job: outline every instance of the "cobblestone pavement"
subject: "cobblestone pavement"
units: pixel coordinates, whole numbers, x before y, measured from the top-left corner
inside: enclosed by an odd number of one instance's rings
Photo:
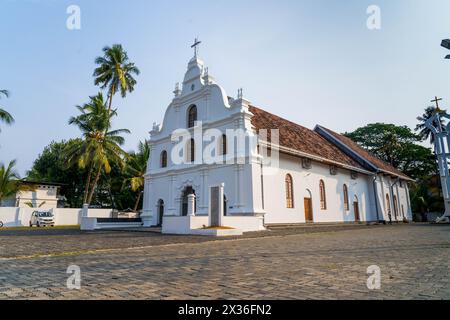
[[[0,231],[0,299],[283,299],[450,299],[450,225],[412,224],[414,225],[333,227],[308,227],[276,230],[248,235],[244,238],[228,240],[214,240],[210,238],[165,236],[151,232],[112,232],[84,233],[77,230]],[[378,265],[381,269],[381,290],[367,290],[367,268],[371,265]],[[70,290],[65,286],[69,276],[66,272],[69,265],[78,265],[81,269],[81,290]]]

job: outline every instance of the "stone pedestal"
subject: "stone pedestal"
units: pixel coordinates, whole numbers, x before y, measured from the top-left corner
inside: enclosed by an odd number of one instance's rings
[[[82,210],[82,217],[88,217],[88,212],[89,204],[84,204]]]
[[[188,216],[195,216],[195,194],[189,194],[188,196],[187,194],[188,206]]]
[[[208,222],[210,227],[219,227],[223,225],[224,207],[224,183],[214,186],[210,186],[209,193],[209,198],[208,215],[209,217]]]
[[[88,204],[84,204],[82,209],[81,218],[81,222],[80,229],[83,230],[95,230],[96,228],[96,220],[98,219],[91,217],[89,217],[89,209],[88,211],[89,206]]]

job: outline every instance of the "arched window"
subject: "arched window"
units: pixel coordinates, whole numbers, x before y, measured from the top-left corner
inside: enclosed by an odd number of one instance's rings
[[[187,124],[188,128],[194,127],[195,123],[196,120],[197,122],[197,107],[194,105],[193,105],[189,107],[188,112],[188,122]]]
[[[192,138],[187,142],[186,151],[186,161],[189,162],[193,163],[195,160],[195,142],[193,138]]]
[[[165,150],[164,149],[161,153],[160,160],[161,168],[166,168],[167,166],[167,151]]]
[[[323,180],[320,180],[320,186],[319,184],[320,190],[320,204],[321,210],[326,210],[327,206],[326,201],[326,196],[325,185]]]
[[[289,174],[287,174],[285,178],[285,182],[286,200],[286,204],[287,208],[294,208],[293,189],[293,183],[292,176]]]
[[[344,209],[347,211],[349,211],[349,201],[348,192],[348,188],[346,184],[344,184],[343,187],[344,204]]]
[[[225,134],[223,134],[220,141],[220,155],[226,155],[227,153],[227,138]]]
[[[388,194],[386,194],[386,203],[387,213],[389,214],[391,213],[391,209],[390,198]]]

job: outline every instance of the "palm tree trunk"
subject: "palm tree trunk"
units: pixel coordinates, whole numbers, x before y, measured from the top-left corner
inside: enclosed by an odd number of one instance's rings
[[[111,178],[109,178],[108,183],[108,191],[111,203],[113,209],[116,209],[116,205],[114,197],[112,193]]]
[[[133,211],[136,212],[141,198],[142,191],[139,191],[139,193],[134,207]]]
[[[98,169],[97,173],[94,180],[89,194],[87,203],[90,204],[92,200],[93,195],[98,183],[100,177],[102,166],[100,165]]]
[[[83,205],[87,203],[87,198],[89,193],[89,189],[91,181],[91,179],[93,168],[92,163],[89,167],[89,169],[86,183],[85,188],[83,200]]]
[[[110,114],[112,107],[112,98],[115,92],[115,86],[113,83],[109,94],[109,99],[108,114]]]

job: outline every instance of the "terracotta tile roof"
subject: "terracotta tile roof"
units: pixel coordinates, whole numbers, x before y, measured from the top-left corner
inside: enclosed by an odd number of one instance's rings
[[[257,132],[262,129],[267,129],[269,134],[271,129],[279,129],[279,143],[281,146],[296,150],[310,155],[322,158],[331,162],[336,162],[343,165],[365,170],[367,170],[352,158],[343,152],[336,146],[314,131],[270,113],[254,106],[249,106],[249,110],[253,115],[251,119],[251,123]],[[270,133],[269,135],[268,140],[270,140]]]
[[[378,158],[366,150],[361,147],[355,142],[349,138],[335,132],[322,126],[318,126],[320,129],[324,130],[350,149],[360,157],[374,166],[379,170],[383,172],[407,179],[412,181],[412,179],[399,170],[392,166],[388,163]]]

